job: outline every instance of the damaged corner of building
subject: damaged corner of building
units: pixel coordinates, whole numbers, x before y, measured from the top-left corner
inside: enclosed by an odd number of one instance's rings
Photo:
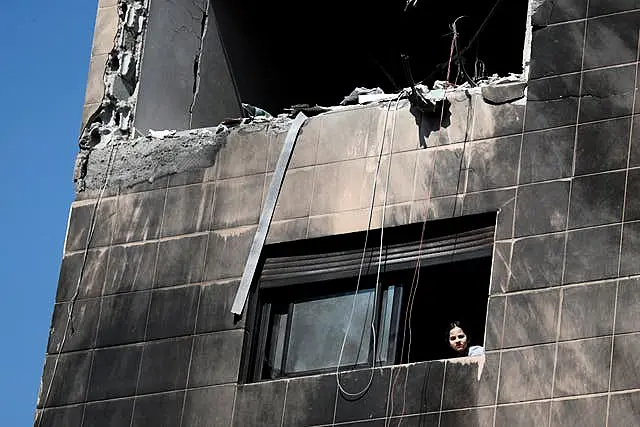
[[[119,1],[119,19],[117,33],[104,76],[105,95],[100,106],[83,129],[75,177],[78,192],[86,188],[87,161],[94,149],[113,145],[108,142],[151,135],[153,129],[181,130],[239,124],[256,117],[263,120],[295,115],[299,111],[314,115],[361,105],[408,99],[422,135],[419,145],[426,147],[433,136],[434,119],[442,127],[469,125],[461,113],[475,107],[485,118],[476,121],[478,126],[490,128],[500,121],[512,122],[512,115],[503,113],[518,107],[524,97],[527,66],[527,49],[522,47],[529,42],[529,5],[526,0],[509,2],[463,1],[447,8],[422,1],[395,2],[331,2],[315,7],[315,13],[288,18],[298,7],[288,0],[273,4],[249,0],[203,0],[165,3],[140,0]],[[179,51],[166,50],[167,43],[173,43]],[[470,103],[471,107],[458,107],[459,102]]]

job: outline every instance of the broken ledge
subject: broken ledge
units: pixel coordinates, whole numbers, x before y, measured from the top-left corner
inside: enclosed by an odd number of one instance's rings
[[[109,189],[130,187],[145,182],[151,183],[162,177],[195,169],[211,167],[215,164],[218,153],[227,142],[232,132],[242,132],[255,133],[271,131],[276,132],[283,132],[290,126],[292,119],[282,115],[274,118],[239,119],[237,124],[231,128],[223,124],[213,127],[180,131],[151,131],[148,136],[132,138],[102,126],[95,126],[96,133],[91,141],[81,140],[80,151],[77,158],[74,179],[77,195],[91,193],[104,187]],[[494,106],[503,104],[520,105],[526,101],[526,83],[521,80],[504,84],[489,85],[472,88],[459,88],[447,91],[446,98],[455,105],[466,101],[467,97],[473,94],[478,95],[485,104]],[[339,112],[363,107],[363,104],[344,107],[335,107],[325,114]],[[382,105],[385,101],[370,103]]]

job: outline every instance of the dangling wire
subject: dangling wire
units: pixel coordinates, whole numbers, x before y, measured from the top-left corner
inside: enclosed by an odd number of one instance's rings
[[[495,13],[498,7],[503,0],[496,0],[496,1],[478,29],[471,38],[471,39],[463,49],[459,50],[455,58],[456,60],[467,52],[474,44],[488,23]],[[430,80],[434,76],[439,73],[447,66],[447,62],[443,62],[435,66],[433,71],[426,77],[422,79],[420,83]]]
[[[479,40],[478,40],[475,51],[474,72],[474,76],[473,76],[475,83],[485,78],[486,72],[485,68],[486,68],[485,64],[480,58],[480,46],[481,44]]]
[[[459,33],[457,27],[457,22],[461,19],[467,17],[463,15],[455,19],[453,23],[450,26],[453,33],[452,45],[455,51],[455,59],[457,66],[457,74],[455,83],[457,84],[459,78],[462,74],[466,79],[472,86],[476,86],[475,81],[471,78],[466,69],[464,63],[464,57],[461,55],[459,47]],[[450,67],[451,61],[450,59],[449,65]]]
[[[410,356],[412,340],[412,330],[411,325],[412,319],[413,307],[420,277],[421,261],[421,256],[428,217],[429,204],[431,197],[431,189],[435,175],[435,166],[436,158],[434,155],[434,161],[431,170],[431,175],[427,191],[424,218],[421,232],[416,264],[411,282],[408,300],[404,315],[403,335],[400,353],[400,358],[404,355],[407,333],[409,331],[409,341],[407,350],[406,363],[410,363]],[[454,59],[454,54],[458,35],[456,27],[456,22],[463,17],[458,17],[452,25],[453,34],[449,59],[447,65],[447,83],[450,78],[451,65]],[[390,397],[390,411],[387,421],[393,415],[395,389],[400,372],[398,369],[392,381]],[[404,415],[406,400],[406,393],[408,374],[408,366],[405,378],[403,397],[403,406],[401,415]],[[444,108],[442,108],[438,131],[442,130],[444,118]],[[465,159],[461,158],[460,169],[462,171],[462,163]],[[445,89],[445,101],[446,99],[447,87]],[[398,427],[402,421],[401,417]],[[386,420],[385,426],[389,424]],[[460,172],[458,178],[460,180]]]
[[[410,7],[415,7],[417,4],[418,0],[407,0],[404,10],[406,12],[409,8]]]
[[[368,382],[363,388],[357,392],[350,392],[345,389],[341,383],[340,378],[340,368],[348,335],[353,319],[355,311],[357,295],[359,291],[361,282],[363,268],[367,250],[369,233],[371,228],[379,170],[384,150],[384,145],[386,138],[386,132],[389,115],[392,104],[395,104],[395,112],[397,109],[398,101],[406,93],[402,90],[394,100],[390,102],[386,111],[382,141],[377,161],[372,191],[370,209],[363,250],[350,314],[339,354],[338,361],[336,368],[336,380],[338,388],[342,394],[351,399],[356,399],[365,394],[372,384],[377,354],[377,340],[375,322],[375,315],[377,303],[377,299],[380,289],[380,279],[382,260],[384,228],[384,222],[391,166],[391,162],[389,160],[389,166],[387,172],[384,202],[382,210],[382,218],[380,238],[380,245],[374,295],[373,297],[374,301],[371,324],[373,347],[373,354],[371,372]],[[393,133],[395,129],[395,119],[391,139],[390,160],[393,142]]]

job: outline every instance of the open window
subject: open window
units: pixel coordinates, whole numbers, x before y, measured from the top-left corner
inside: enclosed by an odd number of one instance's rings
[[[364,232],[265,246],[261,270],[250,303],[252,337],[245,352],[248,382],[310,374],[335,370],[340,359],[340,368],[367,367],[373,363],[377,366],[445,358],[451,356],[447,343],[447,323],[453,320],[461,320],[471,327],[472,344],[482,345],[489,285],[495,222],[495,215],[487,214],[428,223],[421,243],[422,223],[385,229],[382,251],[379,246],[380,230],[369,231],[367,249],[363,249]]]
[[[461,0],[454,2],[391,0],[327,0],[316,3],[302,3],[291,0],[264,1],[254,0],[214,0],[213,4],[222,39],[241,100],[276,114],[295,104],[336,105],[356,87],[382,88],[389,94],[409,86],[401,55],[408,55],[414,79],[430,85],[437,79],[445,81],[451,50],[452,32],[450,25],[457,19],[458,38],[461,61],[453,61],[452,80],[458,73],[457,64],[461,64],[472,79],[495,74],[522,73],[528,0]],[[458,84],[466,78],[461,75]]]
[[[274,116],[297,104],[336,106],[357,87],[380,88],[387,93],[396,93],[410,85],[407,68],[414,80],[431,86],[435,80],[446,80],[458,84],[496,74],[523,73],[528,0],[459,0],[455,2],[437,2],[425,0],[329,0],[313,3],[303,3],[292,0],[211,0],[206,9],[193,0],[150,1],[149,17],[141,66],[139,93],[136,104],[135,127],[142,132],[151,129],[182,129],[214,126],[225,119],[240,117],[243,113],[242,103],[262,108]],[[457,48],[451,56],[452,30],[450,26],[455,20],[457,31]]]

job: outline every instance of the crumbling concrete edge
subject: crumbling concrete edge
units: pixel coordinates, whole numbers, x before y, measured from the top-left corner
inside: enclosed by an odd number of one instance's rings
[[[131,138],[135,132],[133,125],[136,103],[138,95],[140,71],[147,20],[150,0],[119,0],[117,5],[118,13],[118,20],[116,34],[113,47],[108,56],[105,73],[103,77],[104,85],[104,92],[102,100],[98,108],[88,119],[81,131],[79,141],[80,150],[76,159],[76,164],[74,174],[74,182],[77,191],[83,191],[84,177],[91,151],[104,140],[110,142]]]
[[[98,190],[106,184],[106,188],[127,187],[144,182],[152,182],[161,177],[196,168],[205,168],[213,165],[220,149],[226,142],[229,131],[224,127],[218,127],[169,133],[160,137],[114,138],[105,138],[91,150],[86,159],[86,165],[82,179],[82,188],[76,187],[76,192]]]
[[[214,127],[180,131],[163,131],[153,132],[148,136],[142,136],[134,138],[125,138],[112,134],[105,137],[90,150],[86,151],[81,164],[76,165],[76,173],[80,177],[76,183],[76,194],[98,190],[105,186],[110,189],[117,188],[126,188],[144,182],[152,182],[162,177],[200,168],[208,168],[215,164],[219,151],[231,140],[234,133],[253,133],[266,132],[281,133],[289,127],[292,121],[289,117],[280,117],[267,120],[248,120],[231,128],[222,124]]]
[[[529,79],[530,66],[532,49],[532,42],[534,27],[534,15],[539,12],[539,10],[548,0],[529,0],[528,5],[528,10],[526,22],[526,29],[523,56],[523,77],[525,81]]]

